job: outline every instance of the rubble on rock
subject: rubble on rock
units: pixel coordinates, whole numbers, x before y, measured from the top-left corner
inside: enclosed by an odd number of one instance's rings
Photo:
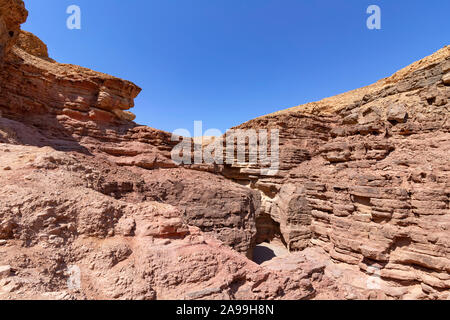
[[[19,29],[28,16],[22,0],[0,0],[0,194],[0,299],[386,299],[448,299],[450,286],[450,210],[449,206],[450,144],[450,50],[449,46],[373,85],[336,96],[255,119],[241,125],[240,129],[280,129],[280,171],[274,176],[263,175],[257,165],[176,166],[169,154],[175,145],[169,133],[136,124],[131,109],[140,90],[134,83],[76,66],[57,63],[48,56],[47,47],[35,36]],[[275,239],[291,252],[256,265],[251,259],[255,245]]]

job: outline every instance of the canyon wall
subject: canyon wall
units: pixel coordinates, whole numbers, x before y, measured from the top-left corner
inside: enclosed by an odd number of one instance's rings
[[[19,29],[27,14],[22,0],[0,0],[0,194],[0,271],[0,298],[51,298],[196,299],[217,298],[236,299],[381,298],[411,298],[446,299],[450,286],[450,210],[449,206],[450,134],[450,47],[445,47],[434,54],[368,87],[252,120],[238,127],[242,129],[278,129],[280,133],[280,170],[274,175],[262,175],[259,165],[176,165],[171,159],[171,151],[176,144],[169,133],[136,124],[131,109],[141,89],[131,82],[77,66],[57,63],[49,57],[46,45],[35,36]],[[255,245],[278,237],[292,253],[289,259],[265,266],[258,266],[250,260]],[[76,290],[66,290],[71,266],[79,267],[83,284]],[[374,274],[383,281],[377,290],[355,285]]]
[[[130,82],[77,66],[58,63],[49,58],[46,45],[29,32],[19,31],[19,26],[26,18],[23,1],[2,1],[8,28],[17,35],[8,39],[3,46],[6,50],[0,75],[0,112],[3,116],[0,120],[0,142],[39,146],[50,146],[58,151],[77,152],[106,159],[120,166],[141,169],[141,182],[121,181],[103,191],[118,197],[129,192],[141,192],[143,197],[181,206],[186,222],[213,233],[221,240],[251,257],[256,230],[253,217],[259,209],[259,194],[213,174],[190,171],[179,177],[176,165],[172,162],[170,152],[178,142],[170,140],[172,134],[133,123],[134,115],[127,110],[134,106],[134,99],[142,89]],[[174,169],[155,174],[151,171],[159,168]]]
[[[49,57],[46,46],[36,36],[20,30],[20,24],[26,20],[27,13],[22,0],[0,0],[1,51],[0,62],[0,207],[0,299],[271,299],[282,298],[303,299],[316,295],[311,278],[323,274],[324,265],[305,262],[294,274],[263,269],[244,256],[251,256],[256,234],[254,218],[259,209],[259,194],[213,173],[182,170],[171,161],[170,152],[175,144],[169,133],[138,125],[131,120],[135,118],[129,111],[140,88],[130,82],[77,66],[57,63]]]
[[[260,190],[263,196],[263,221],[270,217],[279,228],[289,250],[301,250],[309,246],[318,246],[324,249],[333,260],[356,265],[363,271],[377,270],[383,279],[405,286],[418,283],[431,292],[444,292],[450,289],[450,211],[449,203],[450,183],[450,45],[430,56],[373,85],[317,102],[293,108],[253,120],[238,127],[242,129],[280,128],[280,171],[276,177],[258,176],[255,166],[224,168],[224,175],[247,184],[253,189]],[[262,222],[260,232],[269,235],[274,233],[269,224]]]

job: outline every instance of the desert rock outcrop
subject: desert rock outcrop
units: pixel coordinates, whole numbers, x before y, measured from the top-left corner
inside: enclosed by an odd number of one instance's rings
[[[356,266],[362,271],[377,270],[382,279],[399,286],[413,287],[419,284],[440,297],[445,297],[450,288],[450,209],[449,205],[450,185],[450,88],[446,79],[449,75],[450,47],[447,46],[432,55],[373,85],[318,102],[280,112],[253,120],[238,127],[255,129],[282,127],[280,141],[280,158],[281,168],[277,177],[254,176],[259,171],[253,170],[250,177],[246,167],[223,168],[225,175],[245,182],[261,192],[265,203],[261,214],[272,218],[291,250],[302,250],[306,247],[322,247],[333,260]],[[260,228],[267,229],[267,223]],[[418,295],[425,294],[420,289]]]
[[[241,125],[238,129],[280,129],[280,170],[274,175],[264,175],[258,165],[176,165],[171,159],[171,151],[176,144],[169,133],[136,124],[130,110],[141,89],[131,82],[77,66],[57,63],[49,57],[46,45],[35,36],[19,29],[28,16],[22,0],[0,0],[0,195],[0,299],[300,299],[323,298],[358,299],[448,299],[450,287],[450,132],[450,46],[445,47],[434,54],[370,86],[336,96],[255,119]],[[292,253],[258,265],[250,260],[256,244],[277,238]],[[376,286],[367,285],[374,279],[378,281]]]

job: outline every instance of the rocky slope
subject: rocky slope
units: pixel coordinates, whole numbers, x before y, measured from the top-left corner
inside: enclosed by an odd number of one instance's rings
[[[254,217],[259,207],[259,194],[211,173],[178,170],[170,159],[170,151],[175,143],[170,140],[171,134],[132,123],[134,116],[128,111],[140,89],[130,82],[76,66],[59,64],[48,57],[46,46],[34,35],[19,30],[27,15],[23,2],[18,0],[1,0],[2,56],[0,75],[0,127],[2,190],[0,209],[0,264],[1,268],[0,298],[41,298],[55,293],[59,297],[92,298],[195,298],[208,297],[235,298],[243,295],[248,298],[277,298],[287,283],[291,283],[293,298],[303,298],[315,294],[308,277],[324,268],[312,266],[310,272],[299,271],[297,281],[280,273],[268,272],[255,265],[244,256],[223,246],[215,237],[251,257],[256,231]],[[69,294],[65,292],[71,264],[78,267],[82,276],[82,287]],[[270,284],[261,280],[271,278]],[[159,168],[168,169],[160,174]]]
[[[259,118],[238,127],[244,129],[280,129],[280,170],[276,176],[264,176],[256,165],[196,165],[179,167],[172,162],[170,153],[175,144],[169,133],[136,124],[130,110],[140,89],[133,83],[76,66],[57,63],[48,56],[47,48],[35,35],[19,30],[27,14],[22,0],[0,0],[0,221],[0,299],[42,298],[47,299],[303,299],[311,298],[380,299],[390,298],[449,299],[450,279],[450,211],[449,206],[450,102],[450,46],[373,85],[340,95]],[[250,261],[255,244],[279,238],[292,253],[258,265]]]
[[[165,179],[150,171],[160,168],[176,168],[170,157],[171,148],[178,142],[172,142],[170,133],[138,125],[131,121],[135,117],[128,111],[134,104],[133,100],[140,91],[138,87],[130,82],[97,72],[76,66],[56,63],[48,57],[46,46],[33,35],[22,31],[17,34],[17,46],[11,47],[3,61],[3,67],[0,73],[0,111],[3,115],[0,128],[0,142],[4,142],[37,146],[50,146],[56,150],[69,152],[74,151],[110,161],[124,167],[141,168],[141,180],[137,182],[124,181],[119,183],[114,182],[115,177],[111,176],[109,193],[118,197],[122,194],[138,189],[142,191],[142,199],[166,199],[168,203],[184,202],[183,211],[188,221],[208,231],[215,232],[219,238],[229,244],[235,243],[238,250],[250,256],[255,232],[254,221],[250,218],[258,211],[259,195],[252,191],[232,183],[220,177],[206,173],[189,172],[189,180],[178,176],[176,172],[167,172]],[[201,186],[195,180],[204,181],[210,191],[202,196],[201,206],[208,209],[207,215],[197,212],[198,193],[195,189]],[[11,9],[22,15],[14,21],[23,22],[26,16],[20,5],[21,1],[3,1],[5,7],[10,9],[8,16],[13,16]],[[163,183],[177,185],[171,190],[164,188]]]
[[[450,289],[450,210],[449,206],[450,182],[450,86],[450,47],[447,46],[434,54],[373,85],[318,102],[290,109],[250,121],[238,128],[282,128],[280,163],[282,167],[277,177],[254,176],[258,171],[247,174],[249,168],[232,168],[224,171],[230,178],[243,180],[263,194],[263,216],[271,218],[290,249],[299,250],[312,246],[323,248],[333,260],[356,266],[362,271],[377,270],[383,280],[395,286],[412,288],[419,284],[425,291],[419,290],[418,296],[431,292],[444,298]],[[267,222],[261,225],[262,233],[271,234]]]

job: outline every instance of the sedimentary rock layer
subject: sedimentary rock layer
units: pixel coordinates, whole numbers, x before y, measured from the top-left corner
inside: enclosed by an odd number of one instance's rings
[[[373,85],[333,97],[252,120],[238,127],[242,129],[278,129],[280,133],[280,170],[274,175],[264,175],[259,165],[195,165],[177,166],[171,159],[171,151],[176,143],[169,133],[136,124],[130,111],[141,88],[130,82],[77,66],[56,63],[49,56],[45,44],[32,34],[20,31],[20,24],[26,20],[27,13],[21,0],[0,0],[0,212],[0,298],[98,299],[107,298],[153,299],[178,298],[196,299],[209,298],[286,299],[321,298],[415,298],[446,299],[450,288],[450,211],[449,206],[450,102],[450,46]],[[278,237],[293,254],[258,267],[244,256],[251,257],[254,245]],[[369,288],[366,283],[374,276],[382,281],[377,288]],[[81,274],[81,285],[77,286],[77,274]]]
[[[224,174],[234,179],[243,180],[253,188],[261,191],[264,203],[262,214],[270,217],[280,225],[281,234],[291,250],[301,250],[309,246],[321,246],[333,260],[358,266],[363,271],[378,269],[382,279],[406,286],[417,284],[432,288],[432,292],[447,292],[450,288],[450,210],[449,206],[450,184],[450,87],[446,80],[450,71],[450,47],[447,46],[429,57],[371,86],[318,102],[280,112],[253,120],[238,127],[242,129],[281,128],[280,173],[275,177],[258,176],[255,169],[250,176],[248,167],[224,168]]]

